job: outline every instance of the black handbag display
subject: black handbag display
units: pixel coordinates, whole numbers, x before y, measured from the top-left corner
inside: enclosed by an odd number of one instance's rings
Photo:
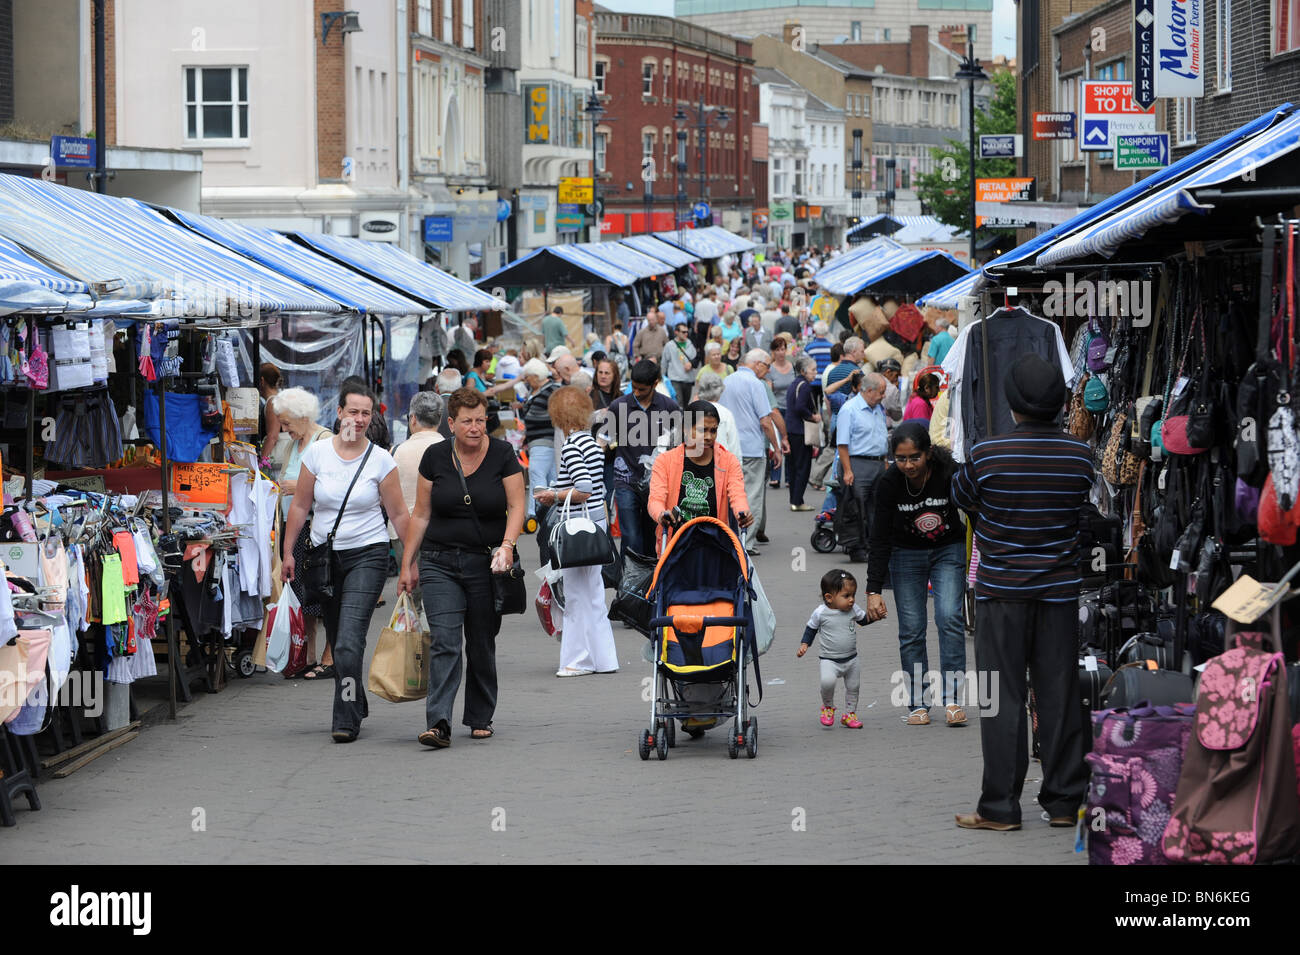
[[[523,570],[516,548],[512,548],[513,564],[507,571],[500,573],[490,573],[494,612],[500,615],[521,614],[525,612],[528,602]],[[473,507],[465,478],[458,456],[453,447],[451,455],[462,489],[464,501],[468,508],[481,542],[487,553],[491,555],[491,547],[487,543],[477,515]]]
[[[606,530],[587,517],[572,517],[572,489],[568,489],[562,509],[557,503],[559,518],[551,529],[548,543],[551,563],[557,570],[590,566],[605,566],[615,561],[617,556],[612,539]]]
[[[374,448],[374,443],[370,442],[341,502],[335,522],[325,541],[319,545],[309,545],[295,573],[301,576],[304,593],[309,604],[323,603],[335,597],[335,584],[333,566],[333,548],[334,540],[350,495]]]

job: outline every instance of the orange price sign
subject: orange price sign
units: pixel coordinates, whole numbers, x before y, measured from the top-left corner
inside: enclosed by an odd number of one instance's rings
[[[229,476],[224,472],[230,467],[227,463],[176,463],[171,466],[171,493],[178,502],[203,505],[214,505],[220,509],[227,508],[229,501]]]

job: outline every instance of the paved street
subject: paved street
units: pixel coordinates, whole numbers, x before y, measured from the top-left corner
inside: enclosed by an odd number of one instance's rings
[[[219,695],[199,695],[175,722],[148,726],[139,738],[62,780],[41,780],[42,812],[18,809],[18,828],[0,831],[1,855],[53,863],[707,862],[1082,863],[1069,832],[1048,829],[1033,801],[1038,789],[1038,764],[1032,763],[1024,799],[1025,830],[1006,834],[962,831],[953,826],[953,812],[973,809],[981,771],[977,726],[962,728],[904,726],[890,701],[891,675],[899,666],[893,617],[862,631],[864,729],[820,727],[816,656],[794,657],[821,575],[837,562],[808,548],[812,514],[790,514],[784,490],[768,497],[776,505],[758,566],[781,623],[777,641],[762,661],[765,698],[758,710],[761,743],[757,760],[730,760],[717,730],[695,743],[682,736],[666,762],[639,760],[635,734],[647,723],[640,634],[615,627],[623,667],[617,675],[557,680],[557,642],[544,636],[534,614],[508,618],[499,640],[501,695],[494,740],[472,743],[466,727],[454,726],[452,748],[439,752],[418,745],[414,736],[424,728],[422,703],[390,704],[375,698],[358,742],[343,747],[329,739],[330,688],[267,673],[234,682]],[[387,607],[374,614],[371,647],[393,604],[394,582],[389,582]],[[527,566],[537,566],[531,537],[522,550]],[[931,663],[937,667],[937,639],[930,633]]]

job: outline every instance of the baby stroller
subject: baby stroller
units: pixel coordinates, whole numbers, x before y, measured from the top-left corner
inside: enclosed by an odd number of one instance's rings
[[[750,759],[757,756],[758,728],[755,717],[747,716],[746,666],[753,664],[760,701],[762,690],[752,612],[748,560],[739,539],[721,520],[703,516],[683,523],[662,551],[647,593],[653,607],[651,625],[654,688],[650,726],[638,735],[638,753],[646,761],[653,748],[661,761],[676,744],[676,721],[733,718],[728,737],[728,757],[736,759],[742,747]],[[704,729],[683,729],[696,739]]]

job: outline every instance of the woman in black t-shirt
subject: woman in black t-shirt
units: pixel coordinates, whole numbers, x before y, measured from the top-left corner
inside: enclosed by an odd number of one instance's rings
[[[963,725],[967,718],[959,702],[965,665],[965,636],[962,612],[966,571],[965,526],[950,493],[955,464],[946,449],[932,447],[927,426],[919,421],[905,421],[893,430],[890,441],[893,464],[880,476],[874,489],[875,513],[870,542],[867,586],[868,612],[879,620],[886,608],[881,591],[887,571],[891,577],[898,616],[901,663],[910,683],[910,714],[902,719],[910,725],[924,725],[930,722],[926,690],[932,688],[926,647],[928,588],[933,587],[935,621],[939,637],[942,695],[947,725]]]
[[[446,407],[453,439],[430,446],[421,461],[415,506],[404,543],[404,562],[399,589],[406,591],[421,589],[431,637],[429,685],[426,709],[426,730],[419,735],[420,743],[441,749],[450,745],[450,718],[461,678],[462,639],[466,664],[466,692],[462,722],[471,728],[471,739],[490,738],[497,694],[495,642],[502,620],[493,607],[491,574],[509,569],[524,520],[525,492],[523,472],[508,442],[487,435],[487,401],[483,394],[469,386],[451,394]]]

